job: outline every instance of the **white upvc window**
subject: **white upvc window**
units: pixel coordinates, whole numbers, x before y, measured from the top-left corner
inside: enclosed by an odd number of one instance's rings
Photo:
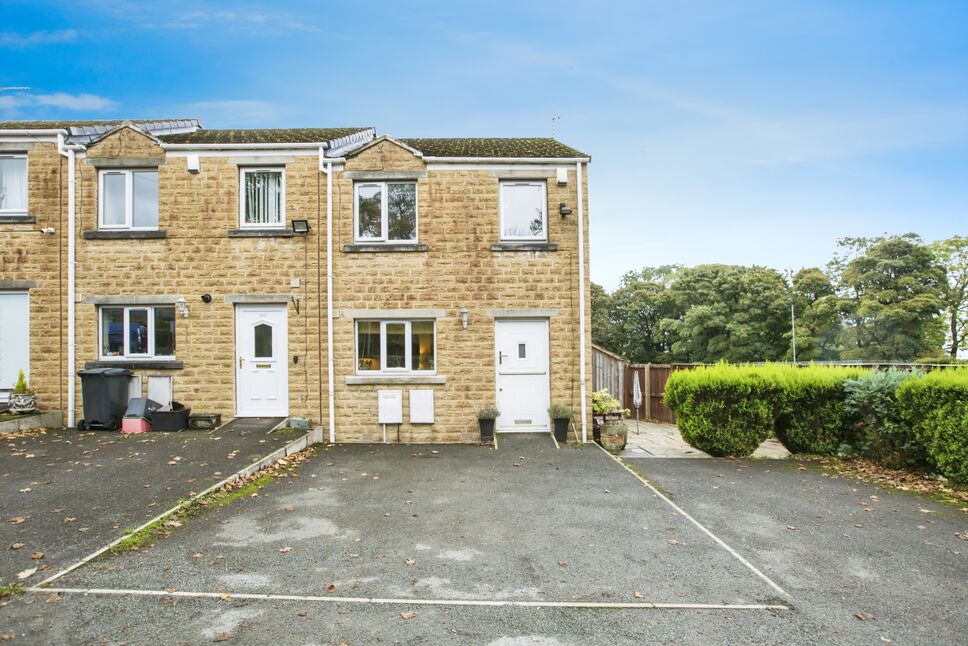
[[[101,360],[124,359],[173,359],[175,352],[175,306],[103,306],[99,308],[100,356]]]
[[[99,171],[99,229],[157,230],[158,226],[158,171],[154,169],[112,169]]]
[[[547,241],[547,199],[546,195],[547,185],[546,181],[505,181],[500,183],[500,217],[501,239],[509,241]]]
[[[248,167],[240,169],[240,194],[239,203],[241,228],[284,228],[286,223],[285,206],[285,167],[268,167],[262,168]]]
[[[436,340],[434,320],[356,320],[356,357],[357,373],[362,375],[387,374],[434,374],[436,370]]]
[[[365,243],[415,243],[418,239],[417,193],[417,183],[412,181],[368,181],[354,183],[354,241]]]
[[[27,176],[27,154],[0,154],[0,214],[27,214],[28,189]]]

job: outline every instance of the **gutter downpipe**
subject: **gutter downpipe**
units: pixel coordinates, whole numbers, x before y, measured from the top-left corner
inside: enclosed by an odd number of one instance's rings
[[[76,199],[76,151],[85,149],[80,145],[64,145],[64,135],[59,133],[57,137],[58,152],[68,160],[68,222],[67,226],[68,244],[67,268],[68,272],[67,299],[67,409],[67,428],[75,428],[75,379],[74,375],[75,363],[75,299],[76,265],[75,225],[76,217],[75,211]]]
[[[321,153],[320,158],[320,170],[326,174],[327,180],[327,220],[326,243],[327,265],[326,290],[327,302],[327,388],[329,427],[329,444],[335,443],[335,396],[334,373],[334,361],[333,352],[334,346],[333,323],[334,319],[333,300],[333,244],[332,169],[333,165],[332,161],[328,161],[324,170],[322,163],[323,158]]]
[[[579,350],[580,362],[579,372],[580,376],[581,420],[582,442],[587,444],[587,414],[586,391],[586,337],[585,314],[585,256],[584,209],[584,197],[582,171],[582,161],[578,161],[576,165],[576,172],[578,204],[577,208],[578,216],[578,231],[579,289],[579,336],[580,346]]]

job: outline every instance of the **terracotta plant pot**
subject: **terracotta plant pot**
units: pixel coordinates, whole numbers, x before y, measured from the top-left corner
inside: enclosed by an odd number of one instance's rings
[[[18,414],[25,414],[34,412],[37,408],[37,398],[35,394],[20,394],[14,393],[10,395],[9,404],[9,409],[11,413]]]
[[[618,421],[610,421],[602,426],[601,433],[601,443],[604,448],[611,453],[618,453],[625,449],[627,438],[627,428],[624,422]]]

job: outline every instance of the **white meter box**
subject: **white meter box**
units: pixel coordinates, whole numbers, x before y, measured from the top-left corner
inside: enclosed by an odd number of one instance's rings
[[[421,390],[409,390],[410,424],[434,424],[434,391],[429,389]]]
[[[378,390],[378,423],[383,424],[401,424],[403,420],[402,409],[402,390]]]

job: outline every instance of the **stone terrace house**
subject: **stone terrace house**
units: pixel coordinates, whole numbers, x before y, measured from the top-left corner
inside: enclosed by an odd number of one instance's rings
[[[590,411],[590,330],[587,225],[587,155],[551,139],[397,139],[365,127],[262,130],[209,130],[193,119],[182,120],[0,123],[0,391],[10,389],[19,369],[27,371],[41,408],[63,412],[68,427],[83,417],[78,369],[116,365],[134,370],[130,395],[145,394],[151,382],[197,412],[220,412],[224,417],[301,416],[324,428],[331,442],[379,441],[430,442],[477,442],[477,409],[497,404],[499,431],[547,431],[549,403],[573,405],[576,434],[584,436]]]

